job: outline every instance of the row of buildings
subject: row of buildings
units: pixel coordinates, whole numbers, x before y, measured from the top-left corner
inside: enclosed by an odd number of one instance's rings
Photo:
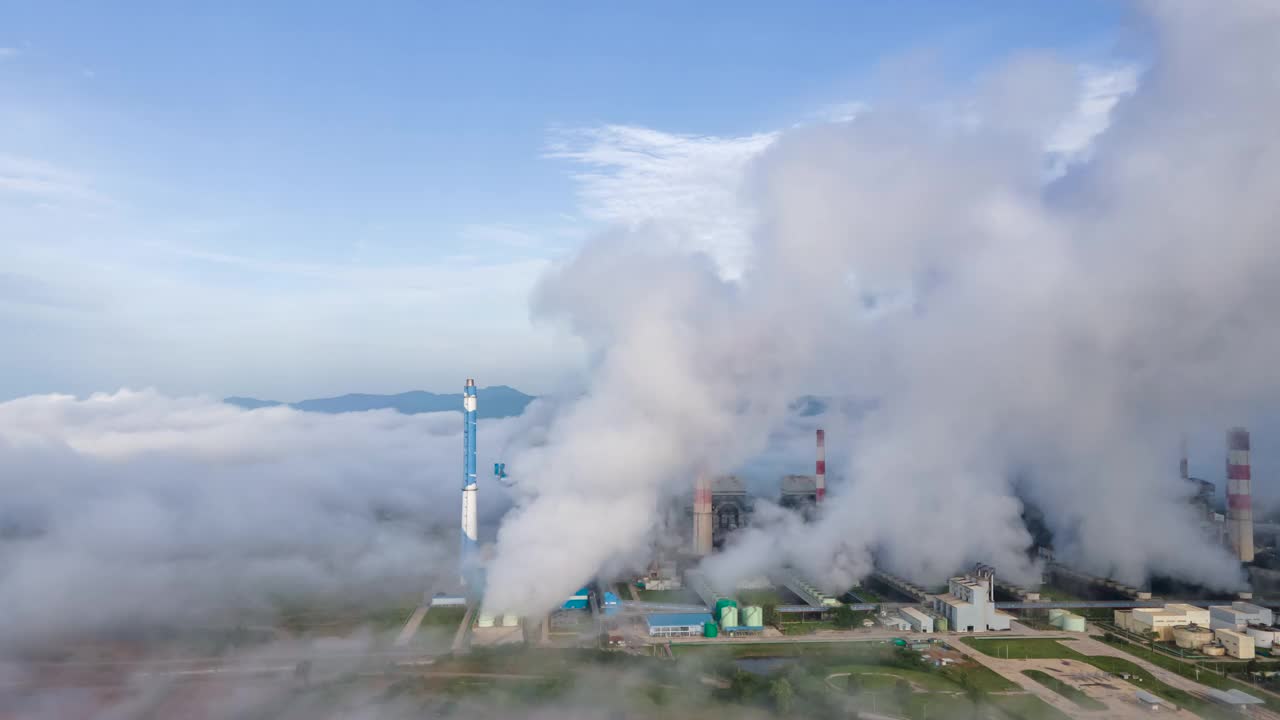
[[[1245,602],[1234,602],[1230,605],[1212,606],[1206,609],[1186,604],[1168,604],[1161,608],[1142,608],[1114,611],[1114,622],[1121,629],[1139,635],[1152,636],[1157,640],[1174,643],[1177,647],[1207,655],[1225,655],[1246,659],[1255,657],[1255,648],[1269,649],[1274,645],[1280,632],[1274,625],[1274,616],[1270,609]]]

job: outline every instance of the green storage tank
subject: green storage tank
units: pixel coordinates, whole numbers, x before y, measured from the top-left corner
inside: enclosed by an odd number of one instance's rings
[[[742,609],[742,622],[744,626],[756,628],[757,627],[763,627],[763,609],[759,606],[747,606]]]
[[[720,624],[722,628],[739,627],[738,616],[738,608],[731,606],[724,606],[720,612]]]
[[[892,641],[894,645],[900,647],[906,647],[908,644],[906,640],[902,638],[896,638]]]
[[[706,622],[703,627],[704,637],[710,638],[714,638],[718,636],[718,626],[713,622]]]
[[[737,607],[737,602],[734,600],[726,598],[721,598],[716,601],[715,608],[715,613],[718,617],[724,607]]]

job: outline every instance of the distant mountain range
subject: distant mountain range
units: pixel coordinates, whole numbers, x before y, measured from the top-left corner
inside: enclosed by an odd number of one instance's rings
[[[247,409],[254,409],[286,405],[298,410],[331,414],[386,409],[393,409],[405,414],[414,414],[447,411],[462,411],[462,393],[440,394],[423,391],[411,391],[392,395],[362,394],[349,394],[330,398],[308,399],[293,403],[234,396],[225,398],[223,402]],[[479,418],[498,418],[519,416],[534,398],[508,386],[494,386],[477,389]]]

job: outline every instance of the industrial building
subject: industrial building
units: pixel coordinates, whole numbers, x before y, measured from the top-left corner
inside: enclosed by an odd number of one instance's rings
[[[1246,634],[1227,629],[1219,629],[1214,631],[1215,638],[1225,649],[1227,654],[1233,657],[1243,659],[1251,659],[1255,657],[1255,647],[1253,638]]]
[[[703,635],[707,624],[714,624],[712,617],[709,613],[665,613],[646,615],[646,623],[650,637],[690,637]]]
[[[754,511],[754,499],[747,491],[745,482],[739,477],[730,475],[711,478],[701,475],[695,481],[694,501],[691,510],[693,521],[693,551],[695,555],[706,555],[715,547],[722,546],[729,534],[749,524]]]
[[[781,482],[779,504],[783,507],[801,512],[806,518],[812,517],[818,506],[825,500],[826,483],[825,431],[819,427],[816,431],[816,454],[814,475],[793,474],[784,476]]]
[[[1210,614],[1208,610],[1185,604],[1168,604],[1161,608],[1137,608],[1131,611],[1115,611],[1114,616],[1115,624],[1126,631],[1138,634],[1154,632],[1158,640],[1170,642],[1173,638],[1173,629],[1178,626],[1196,625],[1206,628],[1210,626]]]
[[[1228,606],[1210,606],[1210,628],[1215,629],[1229,629],[1241,631],[1252,625],[1271,626],[1274,620],[1272,610],[1249,603],[1237,601]]]
[[[947,593],[934,597],[934,610],[945,619],[949,628],[954,631],[965,632],[1009,629],[1013,617],[995,608],[995,590],[994,569],[980,564],[970,572],[963,576],[954,577],[949,580]]]
[[[933,633],[935,630],[933,617],[914,608],[908,607],[903,607],[899,611],[902,618],[909,626],[912,631],[926,633]]]
[[[807,475],[786,475],[781,480],[779,505],[783,507],[800,512],[806,516],[812,513],[817,504],[817,487],[815,477]]]

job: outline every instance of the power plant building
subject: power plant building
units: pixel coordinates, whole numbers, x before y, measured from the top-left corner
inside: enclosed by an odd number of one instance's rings
[[[730,475],[711,478],[699,476],[696,482],[692,512],[693,516],[693,551],[695,555],[708,555],[713,548],[722,546],[729,534],[749,524],[754,511],[754,501],[748,492],[744,481],[739,477]]]
[[[971,573],[949,579],[948,593],[934,597],[934,610],[946,620],[949,629],[959,632],[966,632],[990,630],[1008,630],[1011,625],[1012,616],[995,609],[995,592],[994,570],[980,564]]]
[[[1140,634],[1154,632],[1158,640],[1167,641],[1173,640],[1173,631],[1175,627],[1193,625],[1204,627],[1210,627],[1210,614],[1208,610],[1185,604],[1169,604],[1161,608],[1137,608],[1131,611],[1117,611],[1114,615],[1116,624],[1126,631]]]
[[[908,607],[903,607],[898,611],[903,620],[907,622],[913,632],[932,633],[935,631],[934,625],[934,619],[930,616],[914,608]]]
[[[816,507],[818,500],[816,480],[812,475],[785,475],[781,481],[780,506],[790,509],[799,511],[807,515]]]
[[[646,615],[646,621],[649,637],[690,637],[702,635],[707,623],[712,623],[712,616],[708,613],[664,613]]]
[[[1209,607],[1210,615],[1210,628],[1215,629],[1227,629],[1242,631],[1250,625],[1271,626],[1274,620],[1272,610],[1245,602],[1234,602],[1229,606],[1213,606]]]
[[[1246,634],[1226,629],[1219,629],[1214,631],[1217,640],[1225,649],[1229,656],[1241,659],[1251,659],[1255,657],[1255,650],[1254,639]]]

